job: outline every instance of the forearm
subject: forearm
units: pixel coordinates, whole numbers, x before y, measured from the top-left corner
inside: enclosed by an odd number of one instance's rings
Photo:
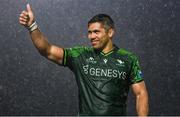
[[[49,49],[51,45],[50,44],[47,40],[45,36],[43,35],[39,29],[37,29],[32,32],[30,32],[31,39],[33,43],[40,53],[42,55],[46,57],[47,55],[48,57],[49,50],[51,49]]]
[[[22,11],[19,17],[19,23],[24,26],[28,29],[30,33],[31,39],[34,45],[40,53],[40,54],[44,56],[48,59],[56,63],[61,64],[63,60],[64,53],[63,49],[54,45],[50,44],[46,38],[41,32],[38,28],[38,26],[36,22],[35,23],[35,18],[31,7],[28,3],[27,5],[27,9]]]
[[[136,97],[136,107],[138,116],[147,116],[149,111],[148,98],[147,94],[148,93],[144,92],[140,94]]]

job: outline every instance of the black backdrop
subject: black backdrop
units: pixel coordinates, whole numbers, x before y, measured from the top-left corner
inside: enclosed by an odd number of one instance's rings
[[[89,45],[89,41],[87,38],[87,21],[93,16],[99,13],[105,13],[110,15],[115,21],[117,32],[113,42],[120,47],[124,48],[137,54],[141,62],[141,66],[149,93],[150,109],[150,115],[180,115],[180,94],[178,90],[180,89],[180,54],[179,50],[180,40],[178,39],[180,36],[180,21],[179,12],[180,0],[99,0],[95,1],[91,0],[17,0],[0,0],[0,76],[0,115],[77,115],[78,109],[77,87],[75,79],[71,71],[67,68],[61,67],[47,60],[38,53],[31,41],[27,30],[18,23],[18,18],[21,11],[26,8],[26,4],[29,2],[32,6],[38,23],[42,31],[48,38],[51,43],[64,47],[72,47],[76,45]],[[130,92],[127,111],[128,111],[128,115],[135,115],[135,101],[131,91]]]

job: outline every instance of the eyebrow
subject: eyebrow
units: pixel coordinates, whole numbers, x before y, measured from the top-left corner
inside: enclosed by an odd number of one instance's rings
[[[95,32],[99,32],[101,31],[96,29],[94,30],[88,30],[88,33],[93,33],[91,32],[97,33]]]

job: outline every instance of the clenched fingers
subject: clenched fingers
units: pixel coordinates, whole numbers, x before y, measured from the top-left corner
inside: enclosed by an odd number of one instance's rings
[[[22,11],[22,12],[19,17],[19,22],[24,25],[27,25],[27,23],[29,20],[29,16],[27,12],[26,11]]]
[[[19,24],[26,25],[27,25],[27,22],[21,21],[22,20],[18,21],[21,23]]]

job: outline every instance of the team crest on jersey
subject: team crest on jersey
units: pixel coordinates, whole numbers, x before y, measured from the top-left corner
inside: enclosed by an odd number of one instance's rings
[[[121,59],[117,59],[118,64],[116,65],[124,66],[124,61],[120,60]]]

